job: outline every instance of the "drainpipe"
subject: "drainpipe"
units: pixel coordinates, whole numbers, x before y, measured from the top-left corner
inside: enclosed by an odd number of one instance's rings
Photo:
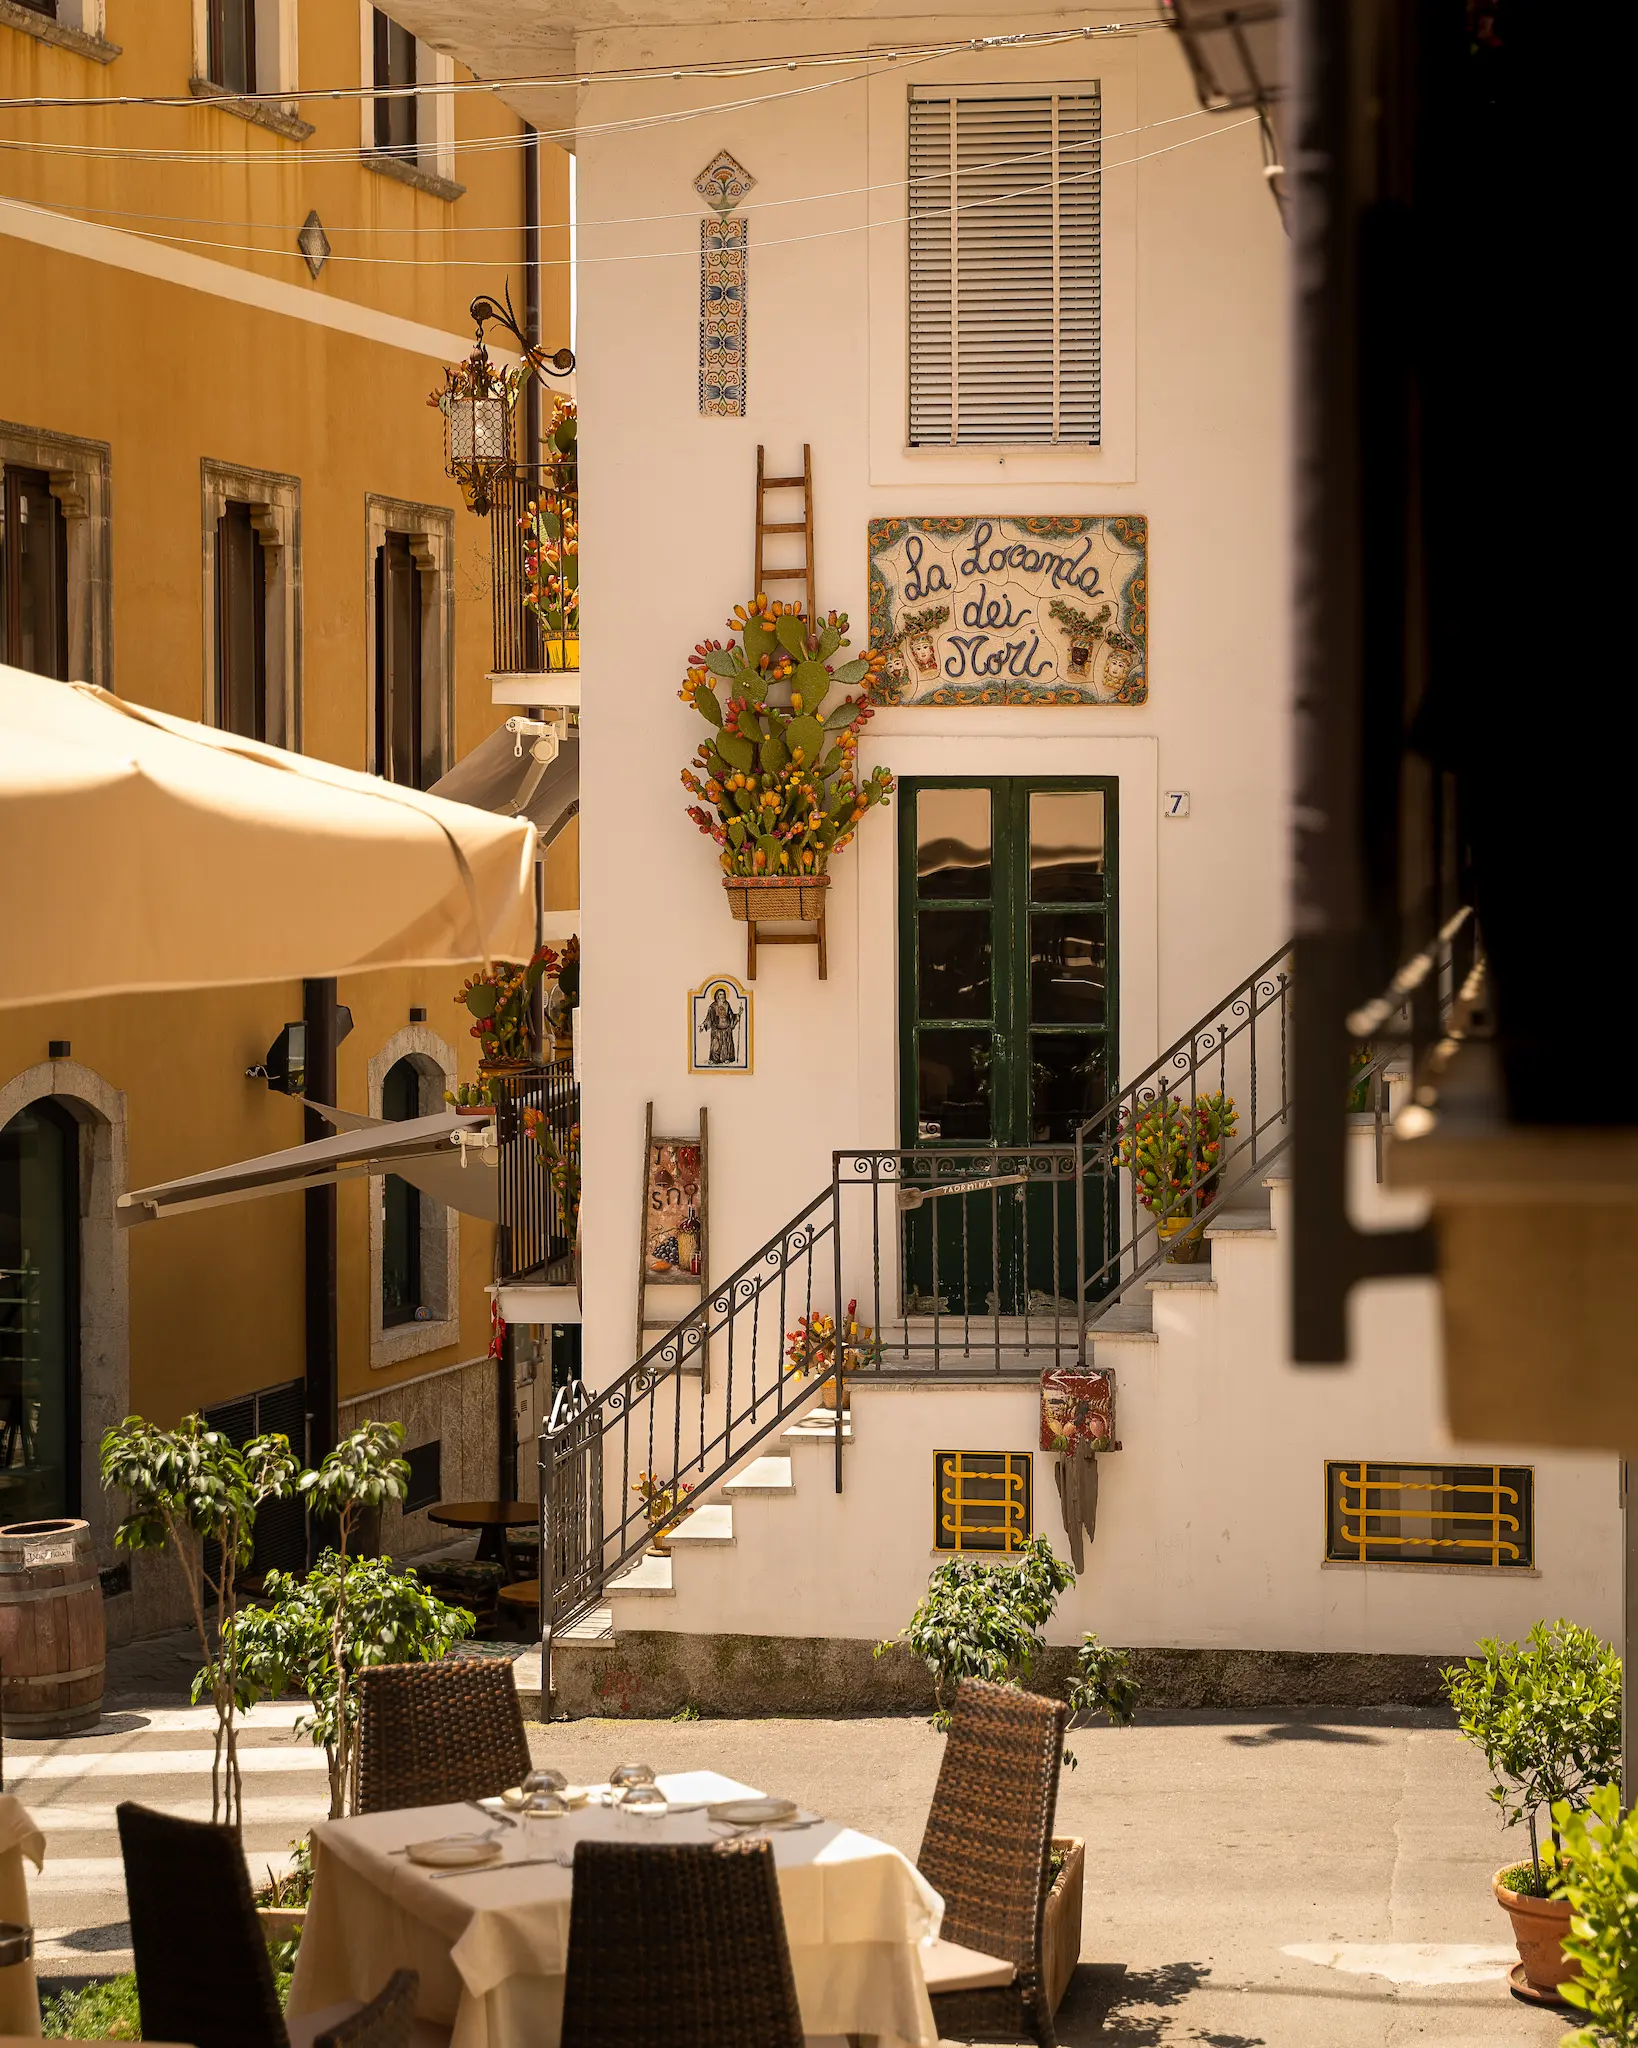
[[[307,1459],[314,1466],[336,1443],[338,1431],[337,1237],[337,1190],[334,1184],[305,1190],[305,1344]],[[337,984],[334,977],[304,980],[303,1001],[306,1043],[305,1093],[310,1099],[335,1104],[337,1083]],[[304,1110],[304,1139],[311,1143],[331,1135],[330,1126],[310,1108]],[[312,1559],[333,1535],[309,1520],[309,1555]]]

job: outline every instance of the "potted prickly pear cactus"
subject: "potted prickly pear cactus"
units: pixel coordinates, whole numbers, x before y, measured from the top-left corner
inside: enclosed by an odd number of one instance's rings
[[[687,814],[718,847],[731,914],[739,921],[820,918],[831,856],[847,846],[868,809],[887,800],[894,783],[889,771],[879,767],[861,782],[856,771],[858,733],[872,713],[863,699],[848,696],[825,709],[833,688],[865,684],[882,664],[879,655],[835,664],[834,656],[847,645],[847,616],[833,612],[814,626],[800,609],[757,595],[728,622],[730,641],[708,640],[697,646],[679,696],[697,710],[711,729],[681,779],[690,794],[701,800]]]

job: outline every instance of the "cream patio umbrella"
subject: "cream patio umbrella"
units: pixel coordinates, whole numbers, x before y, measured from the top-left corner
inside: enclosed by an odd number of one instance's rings
[[[0,665],[0,874],[7,878],[0,932],[0,1008],[99,995],[339,976],[373,968],[450,966],[491,958],[527,959],[533,949],[533,826],[123,701],[95,686],[63,683]]]

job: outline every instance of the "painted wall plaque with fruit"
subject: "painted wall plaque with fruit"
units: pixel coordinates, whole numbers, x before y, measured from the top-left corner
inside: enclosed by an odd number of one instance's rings
[[[703,1302],[709,1291],[708,1120],[704,1106],[699,1113],[699,1136],[665,1135],[654,1128],[654,1104],[646,1107],[636,1317],[637,1357],[641,1357],[659,1334],[672,1328],[693,1306],[688,1298],[679,1299],[671,1290],[686,1286]],[[685,1372],[705,1369],[705,1348],[696,1334],[684,1343],[682,1365]],[[666,1290],[652,1308],[649,1302],[650,1288]]]
[[[864,690],[868,702],[881,705],[1139,705],[1147,701],[1147,521],[1142,515],[895,518],[869,521],[870,675]]]

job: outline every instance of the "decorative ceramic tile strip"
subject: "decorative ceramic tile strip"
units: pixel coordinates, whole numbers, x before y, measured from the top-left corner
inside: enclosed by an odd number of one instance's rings
[[[746,407],[747,268],[748,218],[742,214],[701,221],[699,410],[705,416],[744,417]]]

